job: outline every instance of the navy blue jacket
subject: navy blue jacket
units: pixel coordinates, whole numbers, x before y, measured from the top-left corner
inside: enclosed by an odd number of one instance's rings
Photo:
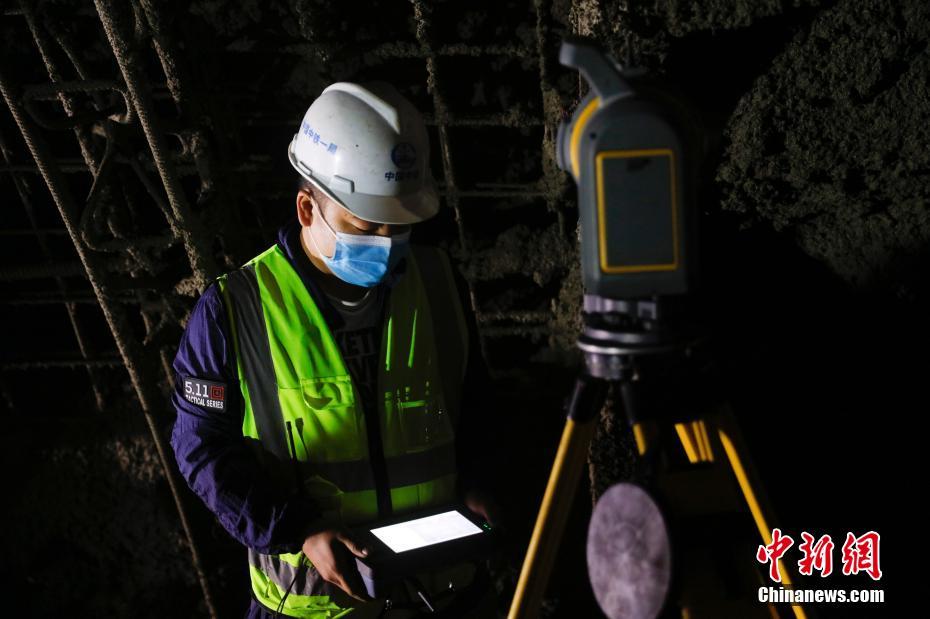
[[[286,496],[274,494],[258,461],[242,437],[243,410],[227,316],[218,285],[214,282],[205,290],[192,311],[173,364],[176,375],[176,385],[172,400],[177,413],[171,441],[181,474],[233,538],[261,553],[274,554],[300,551],[307,528],[318,513],[311,500],[300,494]],[[470,355],[466,372],[461,419],[456,438],[460,494],[472,487],[483,487],[490,474],[487,462],[477,456],[495,452],[488,444],[487,421],[493,418],[493,398],[464,279],[456,272],[457,284],[470,333]],[[278,242],[331,326],[339,314],[316,284],[308,269],[315,269],[299,242],[299,225],[296,218],[278,231]],[[182,379],[191,377],[226,384],[224,409],[203,408],[185,400]],[[403,260],[397,267],[401,270],[406,266]],[[380,285],[390,286],[390,279]]]

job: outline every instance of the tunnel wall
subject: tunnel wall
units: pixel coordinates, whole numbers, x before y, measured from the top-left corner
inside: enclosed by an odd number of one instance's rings
[[[701,117],[705,133],[700,209],[706,244],[706,295],[714,301],[710,327],[718,340],[721,371],[763,471],[772,470],[782,444],[770,441],[768,419],[776,418],[832,445],[809,461],[790,464],[785,474],[803,477],[812,466],[834,483],[836,497],[853,493],[865,473],[843,474],[836,461],[845,445],[859,439],[863,423],[834,423],[839,411],[904,409],[906,390],[920,378],[920,368],[902,361],[901,341],[927,342],[921,318],[927,306],[928,174],[928,10],[924,2],[808,1],[616,2],[366,3],[364,12],[351,4],[311,1],[239,2],[216,0],[191,2],[189,12],[162,11],[160,25],[197,97],[170,102],[180,84],[165,79],[148,43],[137,64],[151,77],[159,113],[170,119],[164,130],[178,139],[177,162],[194,170],[183,187],[205,232],[198,238],[220,272],[233,268],[273,242],[275,229],[291,215],[295,180],[283,152],[305,108],[326,84],[338,80],[388,79],[417,104],[430,126],[433,171],[443,195],[444,211],[416,234],[446,247],[469,283],[486,357],[506,416],[495,430],[497,445],[517,462],[499,479],[520,534],[527,535],[562,423],[560,406],[580,359],[574,345],[581,320],[574,185],[554,164],[554,129],[585,93],[583,83],[557,63],[559,39],[569,32],[594,36],[619,60],[655,70],[681,90]],[[116,355],[98,368],[96,398],[83,372],[13,363],[20,354],[59,350],[69,334],[27,336],[10,329],[3,404],[12,428],[3,471],[16,499],[5,513],[4,542],[11,552],[2,581],[14,584],[39,617],[66,608],[90,615],[164,616],[165,604],[190,604],[194,616],[204,610],[163,476]],[[585,508],[610,484],[630,476],[630,440],[620,420],[606,412],[591,452],[590,489],[584,487],[558,577],[569,586],[546,599],[548,617],[591,605],[582,569]],[[168,299],[157,336],[144,336],[153,359],[169,359],[203,281],[179,249],[155,256],[162,279],[147,291]],[[232,615],[244,602],[239,550],[194,500],[188,497],[213,580]],[[116,70],[95,12],[61,1],[36,4],[38,22],[65,29],[85,44],[81,52],[101,76]],[[23,84],[47,81],[16,12],[4,16],[4,58],[25,60],[13,71]],[[801,524],[814,489],[794,494],[784,481],[772,486],[788,522]],[[65,325],[65,314],[17,305],[3,308],[8,326],[39,320]],[[114,348],[93,303],[84,308],[100,352]],[[498,575],[501,592],[511,591],[521,553],[514,549]],[[848,500],[849,526],[875,522],[878,512]],[[39,178],[25,180],[37,207],[55,213]],[[144,271],[142,250],[115,262],[130,278]],[[31,162],[7,118],[2,132],[19,162]],[[15,265],[35,248],[8,244],[3,264]],[[156,367],[148,376],[168,403],[169,378]],[[58,265],[77,260],[63,243],[51,252]],[[89,178],[70,180],[76,195],[87,195]],[[168,405],[158,412],[163,432],[172,424]],[[15,196],[13,178],[4,174],[3,195]],[[5,227],[24,227],[21,216],[6,214]],[[143,335],[151,326],[139,318],[132,326]],[[75,157],[74,147],[61,147],[60,158]],[[73,287],[87,286],[77,267]],[[880,428],[872,440],[891,440]],[[47,596],[49,583],[66,583]],[[872,384],[863,394],[850,385]]]

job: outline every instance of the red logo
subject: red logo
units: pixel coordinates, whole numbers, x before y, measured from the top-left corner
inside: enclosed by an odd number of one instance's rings
[[[210,398],[214,400],[218,400],[220,401],[224,400],[224,386],[210,386]]]
[[[772,543],[767,545],[759,545],[756,557],[759,562],[763,564],[770,562],[770,578],[774,581],[781,582],[781,576],[778,564],[778,561],[793,544],[794,540],[790,536],[782,535],[780,528],[775,528],[772,532]]]
[[[832,558],[832,551],[834,544],[830,535],[823,535],[820,539],[815,542],[814,536],[805,531],[801,533],[803,540],[799,547],[804,556],[798,563],[799,567],[799,573],[807,576],[812,575],[814,568],[821,572],[821,577],[825,577],[831,574],[833,569]]]
[[[848,531],[842,549],[842,575],[854,575],[864,571],[874,580],[880,580],[883,574],[880,565],[880,535],[874,531],[869,531],[859,537]],[[833,573],[833,550],[835,546],[830,535],[824,535],[818,538],[804,530],[801,534],[802,542],[798,547],[803,556],[798,562],[798,571],[801,575],[810,576],[816,570],[820,572],[821,577],[825,577]],[[772,543],[758,546],[756,554],[757,561],[762,564],[770,563],[769,574],[772,581],[781,582],[781,575],[778,562],[794,543],[794,538],[783,534],[779,528],[773,528],[772,533]]]
[[[880,564],[879,551],[880,535],[874,531],[870,531],[857,538],[852,532],[847,532],[847,538],[842,547],[843,566],[842,571],[844,575],[857,574],[861,571],[865,571],[873,580],[879,580],[882,575]]]

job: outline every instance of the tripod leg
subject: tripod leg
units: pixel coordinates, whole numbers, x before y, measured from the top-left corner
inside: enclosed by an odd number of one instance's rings
[[[743,439],[734,415],[728,405],[724,403],[702,419],[677,423],[675,429],[681,444],[691,464],[702,466],[710,465],[738,487],[742,508],[750,513],[762,544],[767,545],[772,543],[771,531],[776,522],[773,509],[749,455],[749,451]],[[814,616],[811,610],[798,605],[791,605],[790,613],[769,603],[769,611],[772,617],[781,618],[810,619]],[[782,576],[782,586],[792,587],[792,566],[779,559],[779,569]],[[760,586],[767,584],[764,580],[760,580]]]
[[[540,605],[558,549],[562,534],[569,515],[582,469],[586,465],[589,446],[597,425],[597,413],[603,405],[606,385],[601,381],[583,375],[577,381],[569,409],[569,417],[566,423],[524,562],[508,617],[510,619],[534,618],[538,616]]]
[[[747,450],[729,407],[725,407],[719,418],[718,436],[727,461],[735,477],[758,530],[763,544],[768,545],[772,543],[771,528],[775,520],[771,506],[763,490],[758,476],[749,458]],[[792,586],[792,572],[783,561],[779,560],[779,568],[782,578],[782,585],[787,588]],[[790,606],[795,619],[808,619],[810,615],[800,604]]]

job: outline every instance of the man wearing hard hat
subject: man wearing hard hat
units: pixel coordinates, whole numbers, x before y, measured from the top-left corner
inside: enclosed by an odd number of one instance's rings
[[[411,226],[434,216],[440,207],[429,169],[429,144],[424,122],[414,106],[387,83],[336,83],[328,86],[311,105],[288,149],[288,158],[301,177],[294,220],[280,230],[276,244],[207,287],[191,315],[174,362],[178,382],[173,399],[178,415],[171,441],[183,476],[233,537],[247,546],[252,590],[250,617],[416,616],[417,611],[394,607],[385,613],[384,602],[369,600],[352,557],[367,554],[349,532],[349,526],[461,499],[494,524],[495,505],[482,491],[475,414],[486,413],[491,402],[473,318],[464,300],[465,284],[439,249],[409,244]],[[474,595],[481,565],[461,564],[420,576],[428,594],[452,606],[469,592],[482,608],[460,616],[495,616],[493,594]],[[403,590],[391,599],[402,603]]]

